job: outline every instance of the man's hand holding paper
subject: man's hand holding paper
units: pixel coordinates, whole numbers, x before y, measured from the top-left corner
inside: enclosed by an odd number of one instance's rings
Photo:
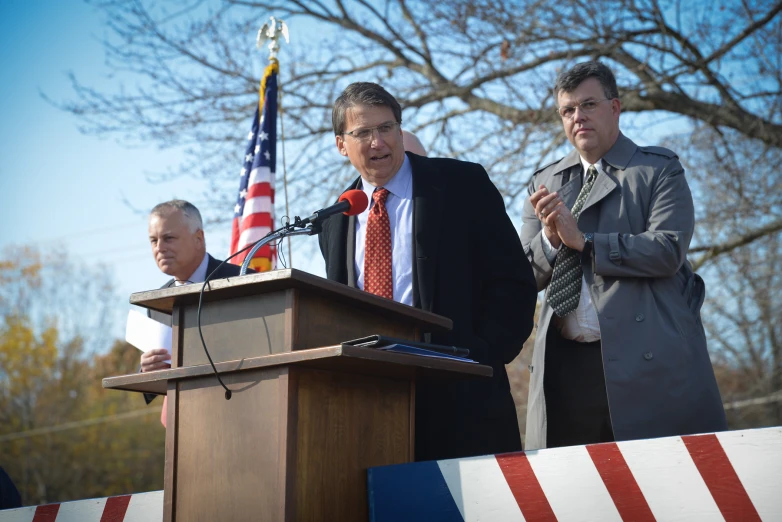
[[[146,352],[141,356],[141,371],[145,372],[169,368],[171,366],[170,362],[171,356],[167,349],[163,348],[156,349],[153,349]]]
[[[126,341],[144,352],[141,358],[141,371],[145,372],[169,368],[171,357],[170,353],[172,329],[168,326],[153,320],[135,310],[130,310],[128,317],[126,332]]]

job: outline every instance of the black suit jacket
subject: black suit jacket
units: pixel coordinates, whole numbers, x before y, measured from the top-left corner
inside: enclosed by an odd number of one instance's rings
[[[239,276],[241,267],[230,263],[224,263],[210,279],[210,281],[225,278]],[[147,316],[165,325],[172,326],[172,315],[153,310],[147,310]],[[208,254],[207,276],[217,269],[222,261],[218,260]],[[144,393],[144,397],[147,405],[157,396],[154,394]],[[176,279],[172,278],[159,288],[168,288],[174,285]],[[248,269],[248,274],[255,271]]]
[[[10,477],[1,466],[0,468],[0,510],[19,508],[22,507],[22,503],[20,494]]]
[[[423,157],[408,153],[413,171],[413,280],[414,306],[453,319],[453,331],[431,333],[428,342],[470,348],[470,357],[493,368],[493,378],[419,382],[416,392],[416,460],[429,460],[516,451],[521,449],[516,412],[504,366],[515,358],[532,329],[537,291],[533,274],[515,229],[505,210],[504,201],[481,165],[456,160]],[[355,218],[340,214],[325,221],[319,240],[329,279],[354,286],[354,234]],[[360,177],[349,188],[361,187]]]

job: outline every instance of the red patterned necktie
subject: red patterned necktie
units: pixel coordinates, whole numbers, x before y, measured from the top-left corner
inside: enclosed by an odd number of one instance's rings
[[[365,243],[364,274],[364,291],[393,300],[392,251],[390,224],[390,220],[385,204],[389,192],[386,188],[375,189],[373,195],[374,205],[370,208],[367,224]]]

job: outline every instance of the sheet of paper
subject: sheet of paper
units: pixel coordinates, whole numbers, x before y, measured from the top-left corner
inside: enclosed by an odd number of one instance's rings
[[[153,349],[160,348],[164,348],[168,350],[170,359],[172,339],[172,328],[156,321],[148,317],[137,310],[130,310],[128,316],[126,328],[126,341],[143,352]]]

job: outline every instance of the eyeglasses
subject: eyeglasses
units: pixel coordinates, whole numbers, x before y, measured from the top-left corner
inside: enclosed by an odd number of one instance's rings
[[[595,100],[588,100],[578,104],[575,106],[564,106],[557,108],[558,114],[564,119],[573,119],[577,107],[584,113],[588,114],[595,111],[600,103],[611,100],[612,99],[606,98],[607,99]]]
[[[372,140],[375,131],[377,131],[379,136],[384,139],[390,136],[401,123],[399,122],[386,122],[374,127],[356,129],[352,131],[342,133],[356,140],[362,142],[368,142]]]

